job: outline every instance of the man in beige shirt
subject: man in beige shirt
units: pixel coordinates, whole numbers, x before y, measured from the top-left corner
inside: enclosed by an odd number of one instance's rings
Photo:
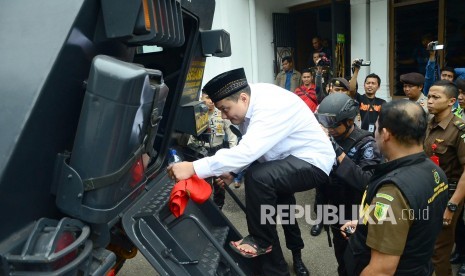
[[[282,71],[277,75],[275,80],[275,84],[283,88],[292,92],[295,92],[296,88],[300,87],[301,81],[301,73],[294,68],[293,60],[291,56],[286,56],[282,58]]]

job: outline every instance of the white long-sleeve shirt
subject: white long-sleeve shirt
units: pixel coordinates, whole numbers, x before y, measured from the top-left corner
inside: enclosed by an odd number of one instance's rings
[[[239,126],[243,136],[241,141],[236,147],[229,149],[221,149],[213,156],[194,161],[193,166],[197,175],[202,178],[221,175],[226,172],[238,172],[256,160],[260,162],[276,160],[280,160],[292,155],[317,167],[329,175],[335,159],[335,154],[329,139],[323,131],[312,112],[300,98],[293,93],[289,93],[284,89],[272,84],[261,83],[257,84],[249,84],[251,88],[251,97],[244,121]]]

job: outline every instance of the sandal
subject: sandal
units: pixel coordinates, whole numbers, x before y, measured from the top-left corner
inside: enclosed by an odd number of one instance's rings
[[[259,247],[254,238],[250,235],[243,238],[241,242],[237,244],[236,242],[232,241],[229,244],[232,249],[237,253],[247,258],[252,258],[256,257],[260,255],[266,254],[272,251],[272,245],[269,246],[265,248]],[[255,253],[249,252],[247,252],[237,246],[239,246],[243,244],[249,245],[256,250]]]

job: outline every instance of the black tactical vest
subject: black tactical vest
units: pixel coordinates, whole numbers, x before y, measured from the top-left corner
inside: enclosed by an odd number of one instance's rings
[[[443,171],[438,167],[422,152],[382,164],[377,166],[369,184],[364,205],[371,203],[381,185],[391,183],[397,186],[405,197],[412,211],[411,214],[415,219],[409,231],[405,247],[397,268],[395,275],[431,275],[432,269],[431,257],[433,253],[435,240],[442,227],[443,214],[447,203],[447,179]],[[368,229],[367,225],[359,224],[353,237],[350,238],[345,260],[348,267],[349,275],[359,275],[365,266],[367,266],[370,260],[371,249],[366,244]],[[444,181],[445,185],[441,187],[446,187],[444,191],[437,189],[435,195],[435,188],[440,186]]]
[[[338,178],[333,171],[330,175],[330,182],[324,190],[323,188],[324,195],[328,203],[335,205],[345,205],[348,207],[346,211],[347,219],[352,218],[352,212],[350,206],[353,204],[359,204],[361,200],[364,188],[356,189],[339,177]],[[351,159],[355,164],[359,165],[363,153],[360,149],[369,142],[372,141],[375,143],[372,133],[354,126],[356,127],[346,139],[337,142],[341,146],[347,157]]]
[[[348,137],[342,141],[338,141],[338,143],[343,149],[346,154],[348,154],[352,148],[353,147],[364,138],[368,136],[373,136],[373,134],[372,133],[365,130],[361,129],[354,125],[354,129]]]

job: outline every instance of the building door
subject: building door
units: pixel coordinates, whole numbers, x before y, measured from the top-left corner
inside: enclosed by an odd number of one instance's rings
[[[325,47],[331,49],[332,63],[333,73],[340,72],[341,75],[350,75],[350,1],[325,0],[303,4],[290,8],[290,15],[293,19],[294,25],[296,32],[296,69],[301,70],[304,68],[313,67],[312,55],[314,50],[312,44],[312,38],[317,36],[320,37]],[[340,38],[344,37],[344,42],[338,42],[338,33]],[[338,71],[336,70],[338,65],[343,67]]]
[[[273,34],[274,56],[274,72],[275,76],[280,72],[281,68],[281,61],[283,57],[288,56],[292,56],[294,60],[294,65],[296,65],[297,58],[295,56],[295,24],[293,18],[289,14],[285,13],[273,13],[272,17],[273,23]]]
[[[390,71],[391,95],[394,97],[405,97],[402,87],[402,83],[399,80],[400,75],[409,72],[418,72],[424,74],[427,61],[429,57],[429,52],[425,50],[425,46],[421,40],[437,41],[445,46],[443,50],[437,51],[436,58],[440,66],[465,67],[465,16],[465,6],[462,0],[391,0],[390,39]],[[410,16],[415,13],[418,16]]]
[[[345,77],[351,75],[350,69],[351,65],[350,50],[350,1],[340,1],[332,0],[331,5],[332,21],[332,34],[333,62],[333,68],[334,76],[339,77]]]

